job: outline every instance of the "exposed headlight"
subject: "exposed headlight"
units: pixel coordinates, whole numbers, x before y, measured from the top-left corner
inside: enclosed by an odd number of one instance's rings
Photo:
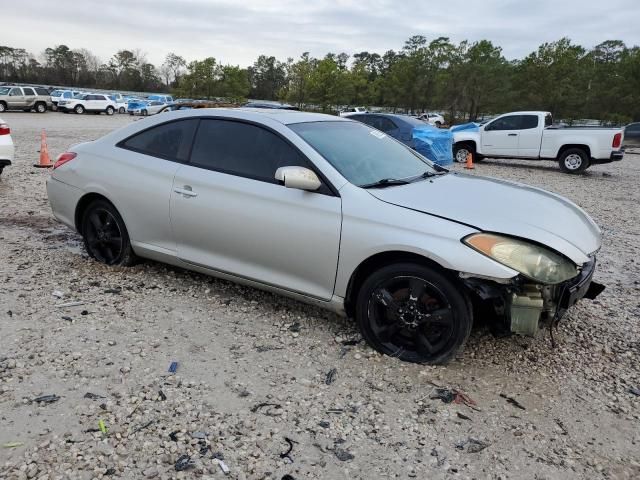
[[[546,248],[514,238],[492,234],[480,233],[468,236],[463,241],[476,250],[506,266],[511,268],[532,279],[545,284],[556,284],[577,276],[577,267],[569,260]]]

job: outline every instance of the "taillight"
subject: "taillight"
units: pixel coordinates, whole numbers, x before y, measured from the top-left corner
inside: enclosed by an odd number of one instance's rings
[[[76,158],[77,154],[74,152],[65,152],[61,154],[57,157],[57,158],[53,168],[55,169]]]
[[[622,137],[622,133],[616,133],[614,136],[612,144],[612,148],[619,148],[621,144]]]
[[[9,126],[6,124],[0,124],[0,135],[9,135],[11,132]]]

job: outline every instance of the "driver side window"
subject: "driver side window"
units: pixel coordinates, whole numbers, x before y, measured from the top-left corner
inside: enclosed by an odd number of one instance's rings
[[[509,116],[501,117],[488,124],[485,130],[488,131],[513,130],[517,130],[521,129],[520,115],[511,115]]]

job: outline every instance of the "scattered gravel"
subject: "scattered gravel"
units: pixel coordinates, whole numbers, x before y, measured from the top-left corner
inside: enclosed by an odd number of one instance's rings
[[[552,349],[546,330],[536,338],[493,338],[482,326],[475,329],[464,353],[447,367],[418,366],[383,357],[366,346],[350,321],[279,296],[147,261],[132,268],[107,268],[87,258],[78,235],[53,221],[44,186],[48,172],[30,167],[38,155],[40,129],[47,128],[49,152],[56,155],[74,143],[96,138],[133,120],[128,116],[4,113],[17,147],[16,163],[0,176],[0,447],[0,479],[221,478],[244,479],[497,478],[640,478],[640,397],[631,392],[640,387],[640,302],[639,155],[630,155],[619,163],[594,167],[579,177],[562,174],[553,162],[484,161],[473,172],[534,184],[565,195],[587,210],[602,228],[605,237],[595,278],[608,287],[596,301],[582,301],[566,315],[556,335],[557,348]],[[438,387],[462,392],[476,403],[447,403],[429,396]],[[167,371],[174,360],[179,363],[175,375]],[[33,401],[54,394],[56,401]]]

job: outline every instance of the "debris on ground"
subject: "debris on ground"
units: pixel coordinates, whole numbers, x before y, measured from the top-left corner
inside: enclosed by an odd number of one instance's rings
[[[24,443],[22,442],[9,442],[3,444],[3,448],[16,448],[24,445]]]
[[[174,361],[170,364],[168,371],[170,373],[176,373],[178,366],[178,362]]]
[[[200,431],[196,432],[192,432],[191,434],[192,438],[199,439],[205,439],[207,438],[207,434],[205,432],[201,432]]]
[[[218,464],[220,468],[225,475],[227,475],[230,473],[230,469],[228,467],[222,459],[215,459],[215,460]]]
[[[252,407],[250,410],[252,413],[256,413],[261,409],[265,407],[272,407],[276,409],[280,409],[283,407],[279,404],[266,402],[262,402]]]
[[[481,441],[471,437],[467,439],[459,442],[455,444],[455,447],[460,450],[462,450],[468,453],[476,453],[480,452],[486,448],[491,444]]]
[[[55,308],[64,308],[78,306],[83,305],[86,303],[83,301],[72,301],[74,302],[70,302],[59,304],[54,305]]]
[[[184,471],[189,469],[193,467],[195,465],[192,461],[190,456],[186,454],[184,454],[179,457],[174,466],[175,470],[178,471]]]
[[[504,398],[507,402],[517,408],[522,410],[526,410],[526,408],[514,398],[502,393],[500,393],[500,397]]]
[[[107,429],[104,420],[100,419],[98,423],[98,427],[100,431],[103,435],[106,435],[107,433]]]
[[[332,384],[335,380],[335,378],[337,374],[337,370],[336,368],[332,368],[326,375],[325,384],[328,385]]]
[[[167,399],[166,395],[165,394],[162,390],[159,390],[158,393],[159,397],[161,401],[166,401]]]
[[[446,403],[450,403],[463,404],[472,408],[476,406],[476,402],[463,392],[459,390],[455,389],[444,388],[436,387],[429,396],[430,399],[439,399]]]
[[[114,475],[116,473],[116,469],[112,467],[111,467],[106,470],[104,475],[109,476]]]
[[[437,449],[435,448],[433,448],[430,455],[436,457],[437,466],[440,467],[445,464],[446,459],[447,458],[443,456],[441,457]]]
[[[458,418],[465,420],[471,421],[472,420],[471,417],[468,416],[460,412],[456,412]]]
[[[102,399],[106,398],[106,397],[96,394],[89,392],[87,392],[84,396],[84,398],[91,399],[91,400]]]
[[[347,451],[341,448],[337,448],[335,449],[334,450],[334,454],[338,460],[343,461],[347,461],[351,460],[355,458],[354,455]]]
[[[629,389],[629,393],[634,394],[632,395],[640,396],[640,388],[634,387],[630,387]]]
[[[60,398],[60,397],[54,394],[50,394],[52,395],[44,395],[33,399],[32,402],[34,402],[40,404],[48,404],[56,402],[61,399]]]
[[[293,459],[290,456],[291,451],[292,453],[293,447],[293,441],[287,437],[284,437],[284,439],[288,445],[288,449],[284,452],[280,454],[280,458],[284,459],[285,457],[293,463]]]
[[[64,297],[64,293],[63,292],[58,290],[54,290],[51,295],[59,299]]]

